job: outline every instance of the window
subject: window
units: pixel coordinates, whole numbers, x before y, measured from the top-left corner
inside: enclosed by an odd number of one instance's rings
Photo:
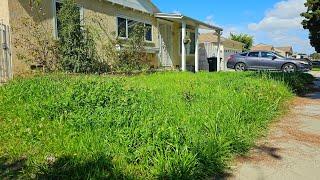
[[[127,23],[126,19],[122,18],[118,18],[118,36],[121,37],[126,38],[127,36],[127,32],[126,28],[127,30],[127,24],[125,23]]]
[[[243,56],[247,56],[248,53],[242,53],[239,55]]]
[[[277,53],[275,53],[275,56],[280,59],[285,59],[285,57]]]
[[[118,36],[122,38],[128,38],[132,37],[132,33],[134,32],[134,28],[138,25],[145,27],[145,40],[148,41],[152,41],[152,25],[150,24],[144,23],[137,21],[125,18],[119,17],[117,18],[118,32]]]
[[[146,32],[145,37],[146,41],[152,41],[152,25],[150,24],[145,24],[146,31],[145,29]]]
[[[274,56],[274,54],[270,52],[261,52],[261,57],[266,58],[272,59]]]
[[[259,52],[250,52],[248,55],[248,57],[259,57]]]

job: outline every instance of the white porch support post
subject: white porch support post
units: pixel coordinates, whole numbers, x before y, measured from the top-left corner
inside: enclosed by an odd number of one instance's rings
[[[186,47],[184,41],[184,40],[186,37],[186,24],[183,20],[182,25],[182,35],[181,42],[182,40],[181,44],[182,46],[181,59],[182,63],[181,61],[181,69],[182,71],[186,71]]]
[[[216,31],[217,33],[218,38],[217,42],[218,40],[217,45],[217,72],[221,71],[221,65],[220,58],[221,54],[220,56],[221,41],[221,33],[218,29],[218,31]]]
[[[198,39],[199,35],[199,26],[196,26],[195,31],[195,72],[199,72],[199,37]]]

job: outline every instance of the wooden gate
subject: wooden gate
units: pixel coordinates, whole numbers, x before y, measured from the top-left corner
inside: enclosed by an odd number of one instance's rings
[[[7,25],[0,23],[0,41],[1,45],[0,50],[0,83],[2,83],[12,79],[13,75],[12,70],[12,61],[11,54],[10,35],[10,27]]]

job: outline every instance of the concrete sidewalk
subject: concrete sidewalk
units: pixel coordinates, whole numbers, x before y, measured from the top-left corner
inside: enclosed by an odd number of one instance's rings
[[[316,92],[308,95],[304,97],[300,97],[295,100],[289,114],[281,118],[279,122],[275,123],[268,137],[262,140],[258,144],[249,154],[251,156],[239,158],[235,167],[232,168],[234,173],[225,179],[250,180],[320,180],[320,92]],[[314,73],[315,76],[320,77],[320,73]],[[317,83],[320,88],[320,78],[319,78]]]

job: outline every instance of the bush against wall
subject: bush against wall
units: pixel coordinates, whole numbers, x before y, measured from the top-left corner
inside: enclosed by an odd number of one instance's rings
[[[58,13],[58,23],[62,25],[58,27],[59,43],[59,50],[61,59],[60,59],[63,70],[68,72],[79,73],[90,73],[100,71],[99,64],[96,59],[96,49],[95,44],[93,40],[89,31],[84,28],[82,24],[82,20],[80,16],[79,9],[73,0],[64,0],[61,9]]]
[[[42,66],[45,71],[54,71],[61,70],[65,72],[80,73],[89,73],[122,72],[141,71],[146,70],[150,67],[146,59],[145,46],[146,46],[145,37],[145,27],[143,23],[138,23],[133,26],[128,39],[123,39],[116,37],[116,33],[110,31],[107,27],[109,23],[105,22],[104,18],[93,17],[85,19],[85,26],[79,10],[74,0],[63,0],[60,8],[57,13],[58,37],[55,39],[52,35],[53,28],[45,20],[45,15],[43,12],[41,1],[32,1],[30,7],[36,20],[29,18],[22,18],[17,21],[15,29],[19,31],[14,38],[15,46],[19,47],[18,54],[19,59],[23,60],[30,65]]]
[[[144,41],[145,35],[145,27],[141,24],[137,23],[133,28],[133,30],[129,37],[126,41],[121,44],[123,44],[123,48],[120,53],[120,57],[119,59],[120,61],[118,65],[118,69],[124,71],[128,71],[139,70],[139,71],[148,69],[149,67],[147,60],[146,62],[145,43],[145,39]]]
[[[146,58],[145,48],[146,44],[144,37],[146,28],[143,24],[137,23],[133,28],[128,39],[125,39],[117,37],[115,32],[111,32],[108,28],[108,23],[104,18],[97,16],[92,16],[89,21],[90,21],[88,29],[90,29],[96,43],[98,58],[99,56],[100,61],[105,63],[109,66],[109,71],[114,72],[120,72],[143,71],[151,68]]]

